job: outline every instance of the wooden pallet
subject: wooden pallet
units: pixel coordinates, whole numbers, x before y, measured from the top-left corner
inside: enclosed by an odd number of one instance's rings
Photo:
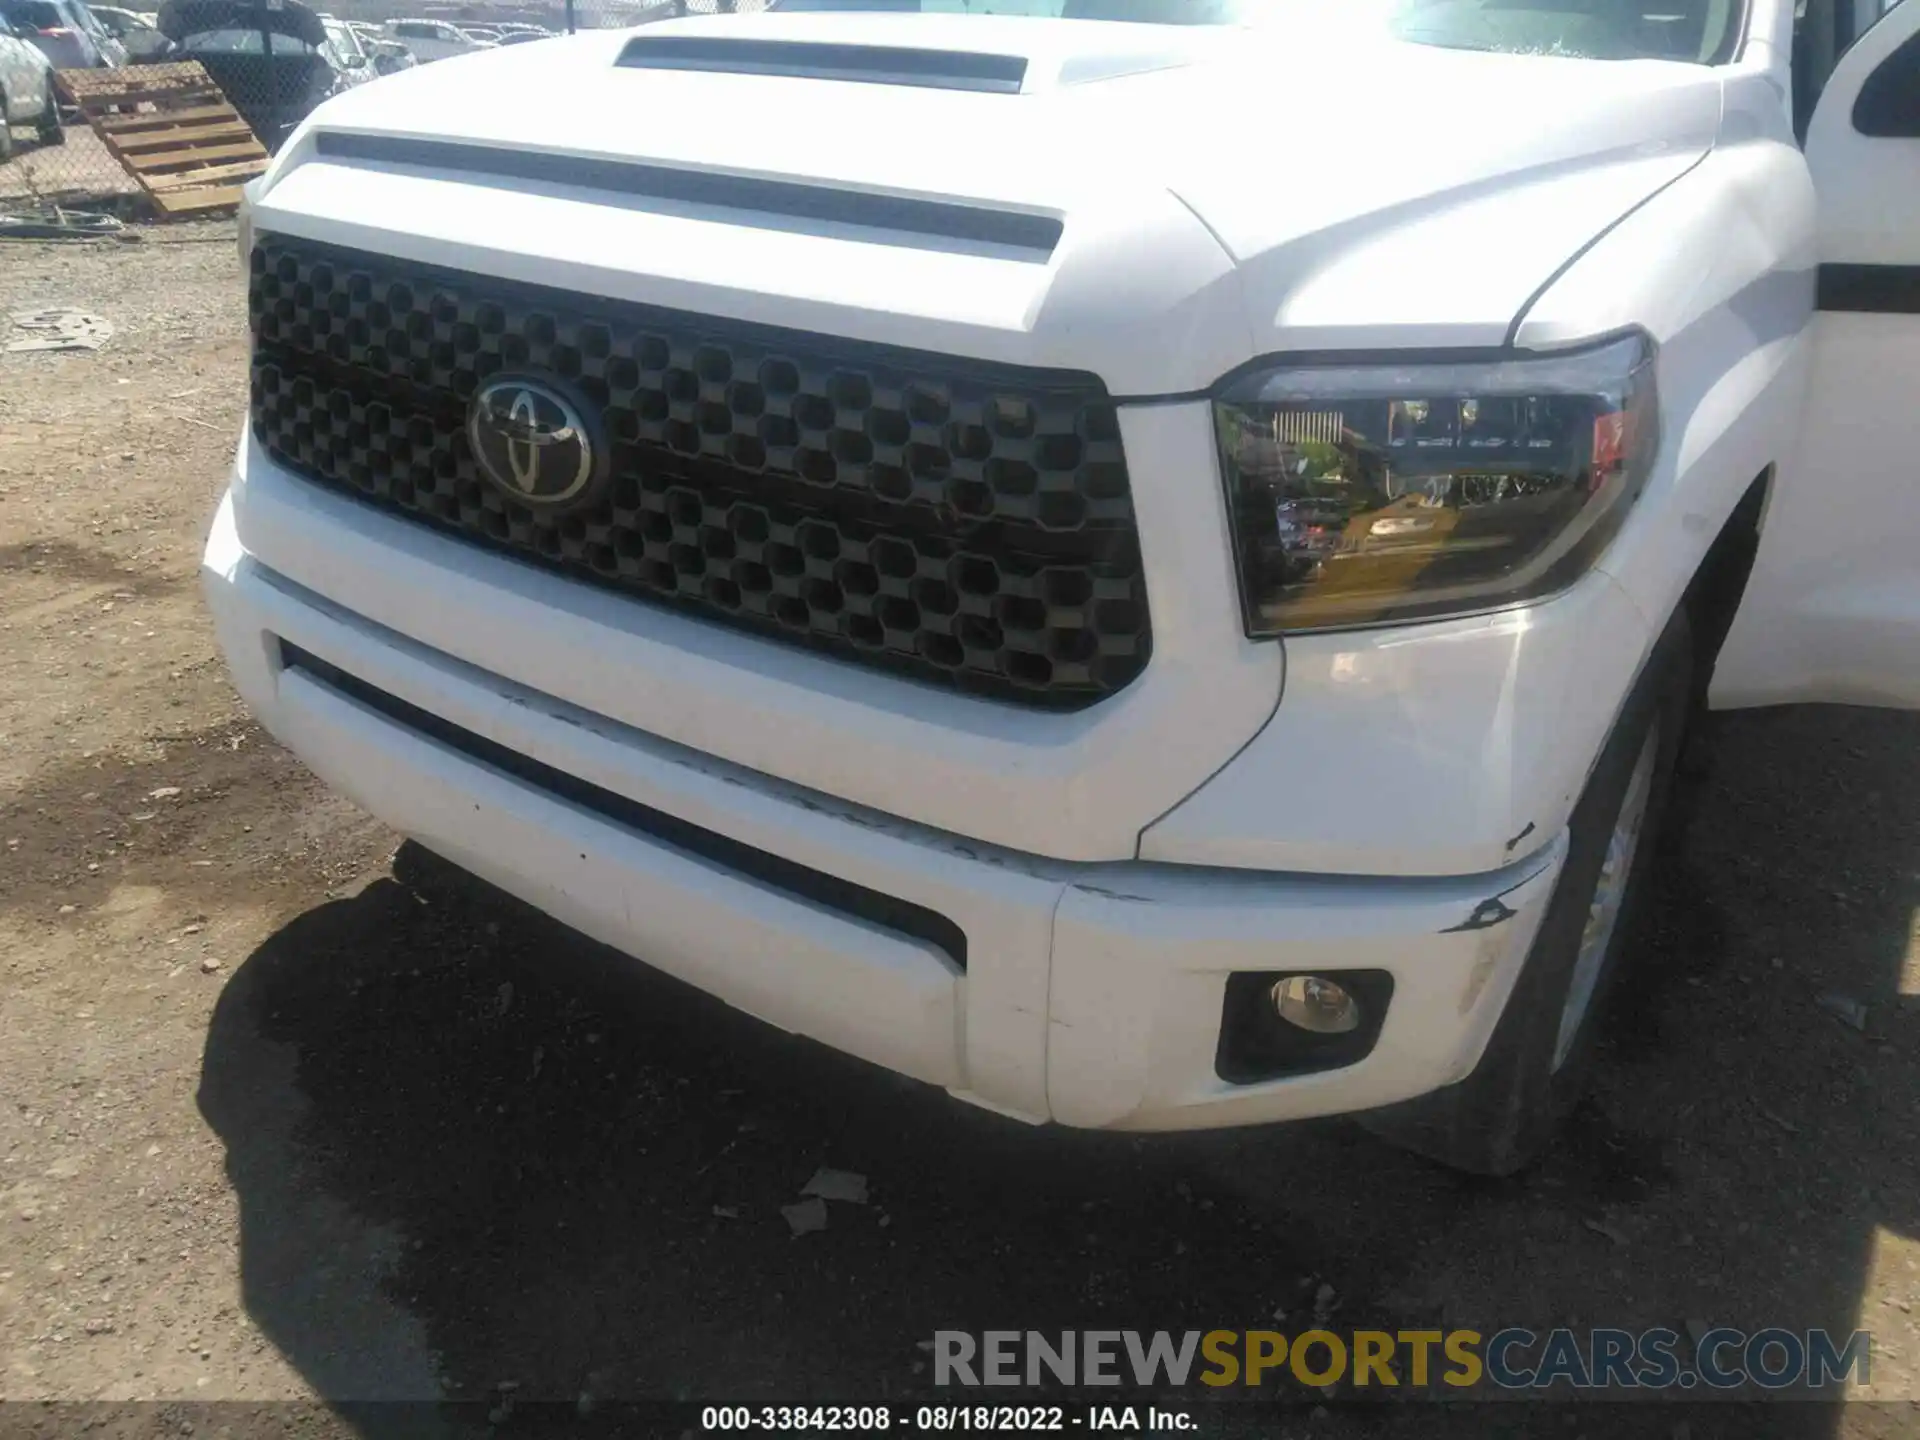
[[[268,153],[201,64],[188,62],[98,70],[57,71],[59,85],[107,149],[143,191],[162,218],[219,214],[237,207],[243,183],[266,170]]]

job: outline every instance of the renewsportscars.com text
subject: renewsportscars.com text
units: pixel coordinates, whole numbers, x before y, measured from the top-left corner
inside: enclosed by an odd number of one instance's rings
[[[1871,1379],[1871,1335],[1863,1330],[1836,1337],[1824,1330],[1711,1328],[1692,1340],[1671,1329],[1559,1328],[1542,1332],[1511,1326],[1488,1334],[1473,1330],[1235,1331],[937,1331],[933,1338],[934,1384],[941,1386],[1007,1386],[1259,1387],[1277,1385],[1468,1389],[1487,1386],[1508,1390],[1587,1389],[1731,1390],[1740,1387],[1817,1390],[1847,1380],[1863,1385]]]

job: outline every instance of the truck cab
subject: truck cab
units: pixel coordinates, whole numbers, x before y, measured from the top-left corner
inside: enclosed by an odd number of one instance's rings
[[[1627,967],[1678,760],[1708,709],[1805,702],[1920,705],[1920,511],[1911,494],[1920,417],[1899,395],[1920,341],[1920,8],[1862,0],[1539,0],[983,0],[812,0],[496,51],[356,89],[317,110],[250,190],[241,223],[253,340],[249,421],[205,553],[206,592],[237,686],[265,725],[321,776],[405,834],[597,938],[777,1024],[1025,1121],[1170,1130],[1343,1113],[1453,1166],[1504,1174],[1536,1157],[1581,1094],[1606,996]]]

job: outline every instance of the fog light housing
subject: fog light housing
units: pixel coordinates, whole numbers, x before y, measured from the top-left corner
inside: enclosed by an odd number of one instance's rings
[[[1336,1035],[1349,1033],[1360,1026],[1363,1011],[1357,997],[1334,980],[1319,975],[1295,975],[1275,983],[1269,994],[1275,1013],[1283,1021],[1313,1034]]]
[[[1324,972],[1237,972],[1227,977],[1216,1057],[1216,1074],[1229,1083],[1246,1084],[1340,1068],[1360,1061],[1372,1050],[1384,1023],[1393,990],[1392,974],[1382,970]]]

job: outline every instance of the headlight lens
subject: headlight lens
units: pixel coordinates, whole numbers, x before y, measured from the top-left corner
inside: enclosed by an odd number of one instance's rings
[[[1586,570],[1615,533],[1645,480],[1659,441],[1651,342],[1638,335],[1551,357],[1482,363],[1387,363],[1274,369],[1235,381],[1214,404],[1249,636],[1376,625],[1490,609],[1538,598],[1564,588]]]

